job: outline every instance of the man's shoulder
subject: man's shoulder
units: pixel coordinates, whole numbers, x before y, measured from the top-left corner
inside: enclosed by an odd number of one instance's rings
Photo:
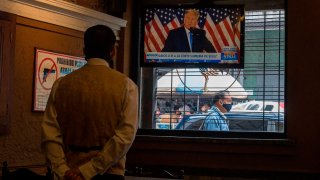
[[[137,86],[128,76],[120,72],[113,69],[111,69],[111,72],[113,76],[116,76],[126,82],[127,82],[128,85],[133,86]]]
[[[218,112],[218,110],[214,109],[210,109],[210,111],[209,109],[207,113],[210,114],[217,114]]]
[[[109,68],[105,67],[110,70],[104,71],[105,75],[116,81],[113,83],[127,84],[136,85],[128,76],[118,71],[111,68]],[[85,67],[82,67],[62,77],[62,81],[65,81],[69,79],[73,80],[72,79],[81,77],[86,76],[86,73],[89,73],[83,71]]]
[[[208,113],[211,114],[219,114],[220,112],[220,111],[216,106],[212,106],[211,109],[208,110]]]
[[[210,116],[210,119],[213,119],[211,118],[221,120],[226,119],[225,115],[215,106],[211,106],[213,107],[209,110],[208,111],[209,114],[208,117]]]
[[[184,31],[184,27],[181,27],[177,28],[170,30],[170,33],[176,33],[183,32]]]
[[[206,35],[204,34],[206,33],[205,30],[197,28],[195,29],[194,30],[194,34]]]

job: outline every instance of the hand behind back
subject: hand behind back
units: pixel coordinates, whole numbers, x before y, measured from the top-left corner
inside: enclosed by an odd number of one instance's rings
[[[67,170],[65,173],[65,179],[68,180],[85,180],[80,171],[78,168],[74,168],[74,169]]]

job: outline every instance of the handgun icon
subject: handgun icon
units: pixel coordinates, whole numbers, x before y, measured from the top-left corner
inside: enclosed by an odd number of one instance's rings
[[[56,70],[45,68],[44,67],[43,74],[43,82],[46,82],[46,79],[49,74],[54,74]]]

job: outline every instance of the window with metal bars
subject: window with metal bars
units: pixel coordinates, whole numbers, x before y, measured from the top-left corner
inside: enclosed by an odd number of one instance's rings
[[[144,98],[142,98],[141,108],[143,113],[147,109],[153,112],[151,120],[142,116],[142,121],[148,121],[148,123],[142,122],[140,128],[145,128],[175,130],[208,131],[249,132],[261,132],[284,133],[285,125],[285,57],[285,13],[283,9],[275,10],[258,10],[245,12],[244,69],[187,68],[152,68],[153,85],[152,103],[144,103]],[[232,98],[232,107],[230,111],[225,113],[212,113],[215,109],[214,101],[216,93],[226,92],[230,94]],[[141,77],[145,78],[151,74],[142,69]],[[217,128],[211,129],[205,128],[210,121]],[[224,116],[225,121],[211,120],[218,116]]]

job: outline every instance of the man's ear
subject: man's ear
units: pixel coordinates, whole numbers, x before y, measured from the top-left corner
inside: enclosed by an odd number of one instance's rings
[[[112,51],[110,52],[110,56],[112,59],[115,55],[115,45],[112,49]]]

